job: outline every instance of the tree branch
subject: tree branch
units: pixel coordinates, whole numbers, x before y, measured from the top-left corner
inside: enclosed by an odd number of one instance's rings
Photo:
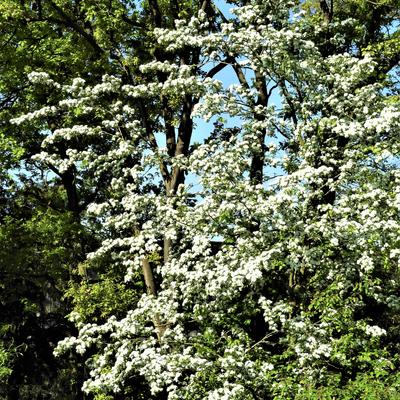
[[[234,58],[230,56],[231,57],[227,57],[224,61],[222,61],[218,64],[212,68],[206,73],[205,78],[211,78],[213,77],[223,69],[227,66],[232,64],[234,62]]]
[[[98,44],[95,39],[92,35],[85,31],[85,29],[80,26],[78,22],[74,20],[67,14],[56,4],[52,1],[49,2],[50,7],[54,9],[57,14],[63,18],[59,22],[73,29],[83,37],[89,44],[98,55],[103,55],[104,51]]]

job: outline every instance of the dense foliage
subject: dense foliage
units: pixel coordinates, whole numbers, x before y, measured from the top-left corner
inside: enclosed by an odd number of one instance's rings
[[[395,399],[400,397],[399,351],[400,321],[400,203],[399,2],[391,0],[300,1],[279,0],[191,1],[25,1],[1,0],[0,29],[3,35],[0,84],[1,242],[1,290],[0,395],[7,399],[296,399]]]

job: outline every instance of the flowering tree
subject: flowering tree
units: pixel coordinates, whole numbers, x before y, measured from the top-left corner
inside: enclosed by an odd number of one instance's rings
[[[342,393],[399,393],[400,376],[393,372],[398,368],[399,292],[400,173],[398,167],[400,116],[396,80],[399,47],[394,26],[386,37],[378,27],[366,29],[361,21],[322,1],[318,10],[310,3],[275,0],[245,2],[234,8],[229,19],[207,0],[196,9],[194,17],[177,19],[169,26],[164,25],[156,2],[151,2],[157,41],[153,61],[142,64],[130,83],[117,76],[105,75],[99,84],[88,84],[80,77],[63,86],[44,73],[30,73],[30,80],[51,94],[47,106],[15,119],[16,125],[49,119],[59,126],[48,131],[36,160],[54,166],[60,173],[74,168],[88,178],[106,182],[107,199],[88,205],[86,219],[95,218],[102,223],[105,239],[98,250],[88,255],[89,268],[99,262],[126,268],[125,282],[143,280],[145,289],[124,318],[111,317],[102,325],[83,320],[79,313],[72,314],[80,333],[59,343],[57,354],[70,350],[86,355],[90,373],[83,390],[97,394],[125,393],[136,384],[147,398],[190,399],[224,399],[309,398],[313,395],[336,396],[342,385]],[[217,74],[228,67],[236,77],[234,83],[220,81]],[[202,120],[214,122],[214,128],[208,130]],[[196,133],[205,140],[194,141]],[[382,388],[373,383],[379,377]],[[59,146],[67,149],[61,156]]]

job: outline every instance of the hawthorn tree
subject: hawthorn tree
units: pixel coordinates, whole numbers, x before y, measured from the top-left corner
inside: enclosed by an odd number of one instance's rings
[[[284,0],[232,2],[231,16],[224,15],[212,1],[181,3],[153,1],[146,5],[151,23],[152,50],[127,79],[120,73],[104,75],[100,83],[79,78],[62,84],[45,72],[32,72],[28,77],[48,101],[43,107],[13,120],[22,130],[41,121],[45,138],[35,160],[63,172],[70,171],[102,183],[102,198],[94,197],[82,216],[83,224],[96,221],[104,239],[97,250],[89,254],[85,266],[89,274],[100,264],[111,270],[124,269],[127,282],[143,282],[143,292],[131,299],[131,308],[125,316],[117,315],[98,322],[78,308],[70,315],[80,332],[61,341],[56,351],[61,357],[71,350],[87,356],[88,377],[82,389],[97,396],[182,399],[351,398],[397,398],[399,394],[399,241],[400,175],[398,165],[400,118],[398,95],[398,3],[388,2],[295,2]],[[223,82],[221,72],[230,69],[230,81]]]

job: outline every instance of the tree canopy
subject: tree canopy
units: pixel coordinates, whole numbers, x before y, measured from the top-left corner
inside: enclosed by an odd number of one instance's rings
[[[400,395],[399,354],[400,312],[400,206],[399,1],[340,0],[302,1],[277,0],[185,1],[64,0],[36,1],[0,0],[1,57],[0,62],[0,187],[1,289],[0,395],[7,399],[319,399],[397,399]]]

